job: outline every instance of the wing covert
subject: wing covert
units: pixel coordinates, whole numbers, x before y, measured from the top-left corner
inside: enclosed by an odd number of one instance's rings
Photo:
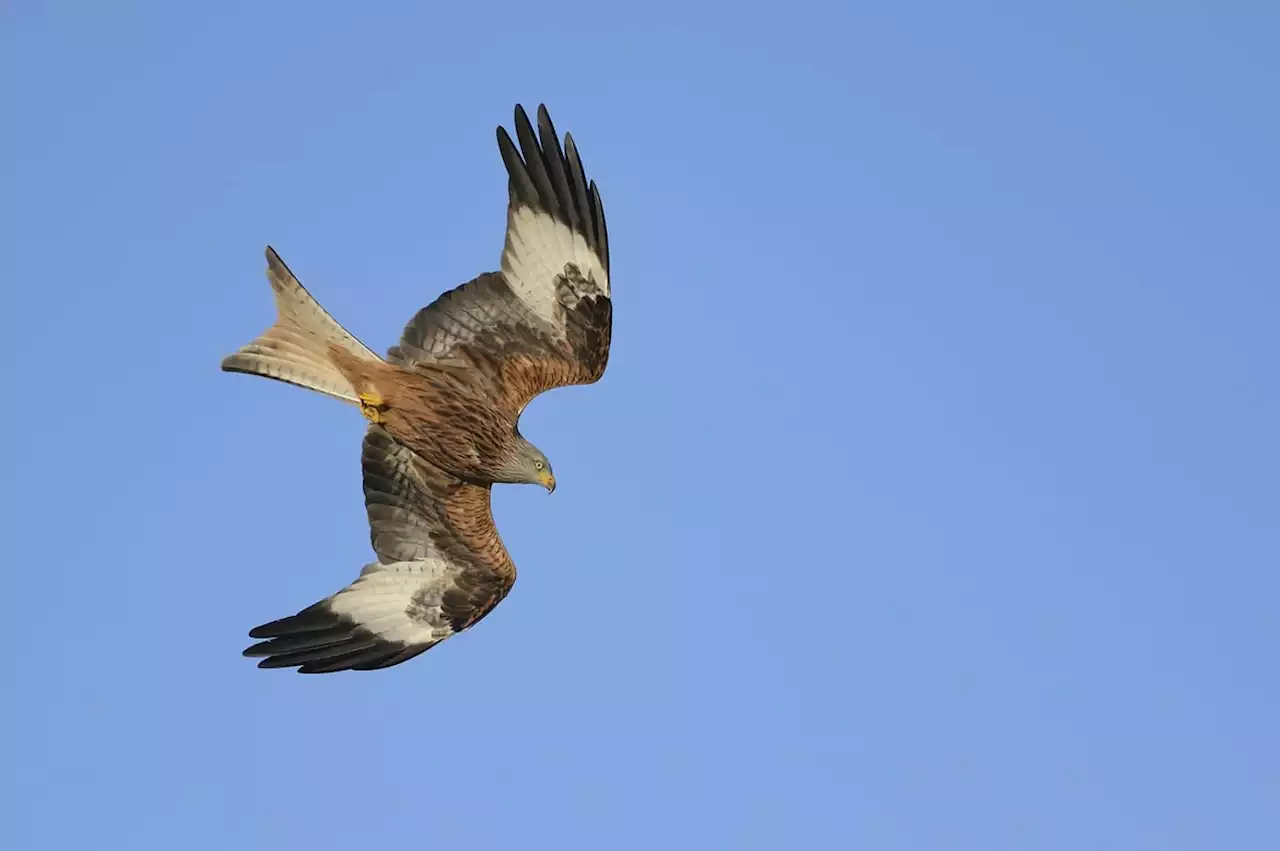
[[[515,110],[516,145],[503,127],[497,130],[498,146],[510,177],[507,228],[500,273],[486,273],[448,292],[418,312],[406,326],[399,344],[388,351],[388,359],[403,366],[451,365],[467,368],[489,380],[498,403],[516,416],[535,395],[555,387],[592,383],[600,378],[607,365],[611,341],[612,307],[610,295],[608,238],[603,206],[595,183],[587,179],[576,145],[567,133],[562,149],[545,106],[538,107],[538,134],[521,106]]]
[[[432,466],[396,442],[381,427],[371,426],[365,437],[362,460],[372,543],[380,561],[366,566],[353,584],[296,614],[254,628],[249,636],[262,640],[243,651],[247,657],[262,657],[259,668],[297,667],[300,673],[324,673],[345,670],[370,670],[398,665],[478,622],[504,598],[514,583],[515,570],[492,521],[489,487],[465,483]]]

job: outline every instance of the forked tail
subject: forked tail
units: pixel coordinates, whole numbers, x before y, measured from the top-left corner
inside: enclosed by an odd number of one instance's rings
[[[332,353],[336,350],[340,361],[371,361],[381,362],[381,358],[349,333],[327,313],[294,276],[272,248],[266,248],[267,275],[275,296],[278,315],[276,323],[260,336],[222,361],[221,368],[225,371],[258,375],[318,391],[343,400],[359,404],[358,393],[345,372],[336,365]]]

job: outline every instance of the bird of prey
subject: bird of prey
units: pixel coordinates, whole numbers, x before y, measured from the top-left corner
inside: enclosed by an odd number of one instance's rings
[[[571,134],[560,144],[545,105],[538,108],[537,134],[522,106],[515,107],[516,144],[501,125],[497,129],[497,144],[508,174],[507,226],[499,271],[487,272],[441,295],[409,321],[399,342],[382,359],[338,324],[303,287],[270,246],[266,249],[267,275],[275,296],[277,320],[266,332],[222,361],[222,370],[258,375],[308,388],[358,406],[369,421],[362,452],[364,494],[376,562],[367,565],[351,585],[295,614],[254,628],[245,656],[262,658],[258,666],[315,673],[386,668],[403,662],[477,623],[503,599],[515,582],[515,567],[498,534],[491,511],[491,486],[496,483],[534,483],[553,491],[557,484],[547,457],[520,433],[517,421],[531,398],[552,388],[598,382],[608,363],[612,322],[608,242],[603,205],[595,182],[588,180]]]

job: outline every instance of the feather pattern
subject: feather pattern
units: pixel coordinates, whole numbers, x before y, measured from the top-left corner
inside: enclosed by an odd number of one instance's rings
[[[503,599],[515,582],[515,568],[496,530],[489,505],[490,488],[462,482],[415,456],[378,426],[370,426],[364,442],[363,460],[366,504],[377,562],[367,566],[350,586],[292,616],[258,626],[249,635],[261,640],[244,651],[245,656],[260,657],[259,667],[297,667],[301,673],[327,673],[342,670],[369,670],[397,665],[477,623]]]
[[[223,363],[225,368],[299,384],[359,405],[371,422],[362,450],[365,501],[376,562],[367,565],[350,585],[293,615],[257,626],[249,634],[258,641],[243,652],[264,667],[294,668],[304,673],[378,669],[400,664],[475,624],[503,600],[515,582],[515,568],[494,526],[490,500],[492,482],[533,480],[511,462],[523,447],[516,423],[528,402],[546,389],[598,381],[608,365],[612,325],[609,245],[603,205],[596,183],[588,178],[574,139],[566,133],[562,147],[545,106],[538,107],[536,129],[522,107],[515,107],[515,139],[499,126],[496,141],[508,175],[507,227],[499,267],[445,293],[414,315],[384,361],[344,330],[311,297],[270,249],[268,267],[280,315],[272,329]]]
[[[500,273],[486,273],[446,293],[418,312],[406,326],[399,343],[388,352],[388,360],[405,367],[451,365],[469,369],[499,395],[502,414],[516,418],[533,397],[555,387],[592,383],[602,376],[608,362],[612,323],[607,230],[602,202],[594,180],[589,183],[573,138],[566,134],[563,150],[545,106],[538,107],[538,135],[521,106],[514,112],[518,148],[504,128],[498,127],[498,145],[509,175],[508,226]]]

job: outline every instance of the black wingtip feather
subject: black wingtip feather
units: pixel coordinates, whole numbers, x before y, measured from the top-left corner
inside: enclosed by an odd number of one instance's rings
[[[395,654],[383,660],[366,662],[353,666],[353,670],[367,671],[372,670],[377,670],[394,666],[414,658],[434,646],[429,644],[406,646]]]
[[[547,157],[523,108],[518,106],[515,115],[515,127],[525,166],[537,189],[537,199],[539,208],[545,210],[558,220],[567,221],[565,214],[561,209],[548,170]]]
[[[580,156],[571,134],[565,133],[562,149],[545,103],[540,104],[537,111],[540,142],[522,104],[515,107],[515,130],[519,148],[502,126],[497,131],[499,149],[508,171],[512,202],[526,205],[545,212],[583,236],[600,259],[605,273],[609,274],[607,235],[602,201],[593,181],[588,181]]]
[[[394,645],[386,642],[378,642],[362,649],[356,649],[337,657],[306,663],[299,667],[299,673],[327,673],[345,670],[357,670],[366,669],[370,666],[375,666],[399,654],[403,646],[398,644]]]
[[[609,268],[609,252],[606,222],[602,200],[596,182],[592,180],[589,189],[592,200],[592,212],[596,227],[596,241],[595,246],[607,275]]]
[[[527,171],[521,155],[504,127],[498,126],[497,137],[500,152],[509,174],[509,186],[512,197],[519,202],[531,205],[536,204],[538,196],[537,189]]]
[[[295,615],[267,623],[250,630],[250,637],[262,640],[245,649],[242,655],[252,658],[259,658],[258,667],[266,669],[296,667],[299,673],[329,673],[347,670],[372,670],[397,664],[421,653],[430,646],[414,645],[384,640],[345,617],[332,612],[324,601],[301,611]]]
[[[540,105],[538,109],[538,135],[541,146],[545,152],[544,159],[547,166],[559,207],[566,215],[570,227],[574,232],[585,233],[582,217],[572,191],[567,173],[567,164],[554,126],[545,105]]]
[[[294,615],[260,625],[250,630],[249,636],[253,638],[270,638],[327,629],[333,626],[335,616],[326,609],[322,609],[317,606],[312,606]]]

